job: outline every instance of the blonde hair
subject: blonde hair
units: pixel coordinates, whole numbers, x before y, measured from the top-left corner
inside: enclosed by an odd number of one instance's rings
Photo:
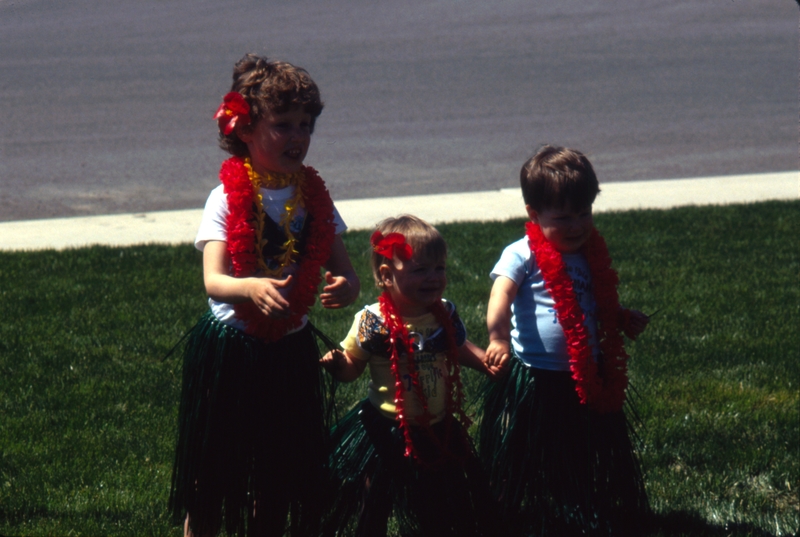
[[[418,217],[411,215],[403,215],[387,218],[380,222],[376,229],[385,236],[391,233],[399,233],[403,235],[407,243],[411,246],[413,253],[418,259],[431,260],[445,260],[447,256],[447,246],[443,238],[436,228]],[[387,258],[373,250],[371,256],[371,264],[374,280],[378,288],[384,288],[380,275],[380,267],[385,264],[392,265]]]
[[[251,129],[268,113],[284,113],[293,107],[298,106],[311,116],[311,130],[312,134],[316,118],[321,114],[324,107],[318,87],[306,71],[287,62],[272,60],[252,54],[247,54],[236,63],[233,70],[233,82],[230,91],[240,93],[249,104],[251,123],[247,128]],[[244,157],[249,155],[246,144],[240,140],[234,131],[227,135],[220,133],[219,145],[224,150],[236,156]]]

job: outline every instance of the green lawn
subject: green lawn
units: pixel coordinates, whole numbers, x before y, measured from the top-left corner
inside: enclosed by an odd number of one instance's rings
[[[650,499],[657,514],[655,536],[792,535],[800,529],[800,391],[800,238],[800,201],[721,207],[599,214],[595,222],[606,238],[621,279],[621,303],[648,313],[661,310],[638,341],[629,345],[632,378],[642,422],[642,457]],[[180,360],[165,355],[206,309],[201,270],[201,254],[188,245],[179,247],[93,248],[60,252],[0,253],[0,290],[3,300],[0,355],[0,535],[180,535],[182,529],[171,524],[166,514],[180,384]],[[450,247],[448,297],[458,305],[474,342],[486,345],[485,312],[490,284],[488,273],[505,245],[522,236],[522,220],[504,223],[458,224],[439,226]],[[362,297],[346,310],[311,312],[316,325],[335,338],[343,338],[357,310],[377,297],[368,267],[368,232],[352,232],[344,238],[362,279]],[[337,401],[342,411],[365,394],[363,381],[340,387]],[[472,397],[480,380],[469,370],[466,375],[467,396]]]

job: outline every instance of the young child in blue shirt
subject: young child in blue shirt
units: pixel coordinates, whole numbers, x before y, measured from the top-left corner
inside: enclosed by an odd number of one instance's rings
[[[649,509],[640,468],[629,435],[629,425],[622,410],[627,386],[627,357],[622,333],[634,339],[645,329],[649,318],[640,312],[620,307],[616,288],[618,281],[604,241],[593,225],[592,206],[600,187],[589,160],[576,150],[544,145],[521,169],[521,185],[527,213],[526,236],[507,247],[490,275],[494,280],[486,317],[490,339],[485,362],[503,378],[486,389],[479,435],[479,451],[491,473],[492,486],[514,531],[521,535],[634,535]]]

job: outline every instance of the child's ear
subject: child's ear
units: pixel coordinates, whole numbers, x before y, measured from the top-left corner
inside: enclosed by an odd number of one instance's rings
[[[531,221],[537,224],[539,223],[539,216],[537,212],[530,205],[526,205],[525,208],[529,218]]]
[[[384,289],[392,287],[393,279],[392,271],[390,267],[386,264],[382,264],[379,268],[379,273],[380,279]]]
[[[246,144],[250,143],[253,139],[253,128],[252,124],[246,125],[237,124],[234,128],[234,132],[239,139]]]

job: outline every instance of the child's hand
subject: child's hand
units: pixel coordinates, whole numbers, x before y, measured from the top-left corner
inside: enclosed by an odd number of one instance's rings
[[[347,361],[342,351],[338,350],[332,350],[320,359],[320,364],[331,374],[342,370],[347,363]]]
[[[497,380],[496,371],[489,367],[485,359],[485,352],[479,347],[467,339],[464,344],[459,349],[459,361],[461,365],[472,368],[481,373],[486,375],[492,380]]]
[[[495,378],[501,378],[507,374],[510,367],[510,343],[506,340],[494,340],[489,343],[486,351],[484,360]]]
[[[630,339],[635,341],[639,334],[643,333],[649,322],[649,317],[645,314],[637,310],[624,310],[622,328],[625,335]]]
[[[270,278],[254,278],[252,287],[250,293],[250,298],[265,315],[275,318],[284,318],[290,316],[290,304],[285,296],[290,288],[292,281],[292,276],[288,275],[285,279],[281,280]]]
[[[358,296],[359,286],[354,284],[348,276],[335,276],[329,271],[325,273],[325,280],[327,284],[320,295],[320,300],[323,307],[333,309],[344,307],[353,303]]]
[[[336,349],[331,351],[320,359],[321,366],[327,370],[335,380],[343,382],[351,382],[357,379],[364,371],[367,365],[367,361],[354,358],[345,351]]]

